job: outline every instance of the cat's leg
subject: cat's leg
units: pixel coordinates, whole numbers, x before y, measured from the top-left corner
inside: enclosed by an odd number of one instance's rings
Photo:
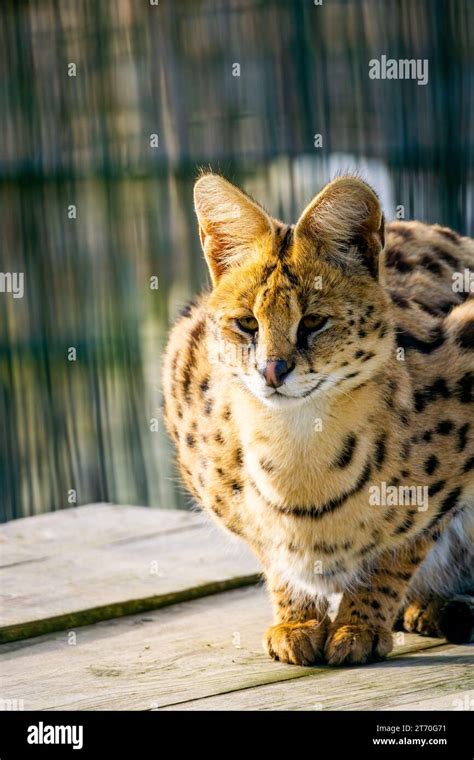
[[[410,587],[401,617],[402,626],[406,631],[418,633],[422,635],[445,637],[453,643],[463,643],[471,641],[474,634],[474,511],[464,510],[452,520],[417,572]]]
[[[442,637],[439,627],[439,623],[441,610],[447,600],[439,597],[430,598],[426,597],[413,599],[405,605],[401,615],[401,629],[411,633],[417,633],[421,635],[436,637]]]
[[[310,665],[323,659],[324,646],[329,619],[327,615],[327,601],[321,598],[292,590],[287,584],[280,582],[274,577],[267,577],[275,614],[276,624],[266,630],[264,637],[264,645],[266,650],[271,657],[282,662],[298,665]]]
[[[448,598],[444,597],[436,597],[432,599],[413,599],[405,608],[403,614],[403,627],[406,631],[428,636],[443,637],[454,644],[469,643],[474,640],[474,594],[456,594]]]
[[[382,555],[367,573],[365,581],[344,592],[336,618],[329,628],[325,648],[325,658],[330,665],[354,664],[375,661],[385,658],[393,648],[392,631],[400,607],[413,575],[433,544],[431,537],[423,537],[400,549],[396,555],[392,552]]]

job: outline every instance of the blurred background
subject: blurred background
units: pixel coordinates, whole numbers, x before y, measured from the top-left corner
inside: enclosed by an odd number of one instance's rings
[[[192,205],[192,186],[200,166],[211,167],[240,184],[275,215],[292,222],[314,194],[339,171],[358,169],[381,195],[388,218],[403,204],[406,217],[449,225],[465,234],[473,234],[474,3],[469,0],[322,0],[226,0],[83,0],[3,1],[0,13],[0,272],[24,272],[24,298],[0,292],[0,521],[100,500],[186,509],[190,502],[178,484],[160,412],[160,360],[169,325],[189,297],[207,281]],[[412,80],[370,80],[368,61],[381,56],[429,60],[429,82],[425,87]],[[316,134],[322,135],[322,147],[314,147]]]

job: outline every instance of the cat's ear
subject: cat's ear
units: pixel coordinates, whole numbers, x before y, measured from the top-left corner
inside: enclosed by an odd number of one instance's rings
[[[319,253],[331,263],[342,268],[351,268],[363,266],[376,279],[378,275],[379,256],[384,246],[384,219],[377,195],[367,184],[355,177],[340,177],[328,184],[305,209],[295,228],[295,238],[304,238],[316,242]]]
[[[243,192],[218,175],[206,174],[197,181],[194,188],[194,203],[199,225],[199,231],[202,246],[214,285],[227,269],[240,262],[254,250],[256,242],[264,236],[272,237],[274,228],[271,219],[262,208]]]

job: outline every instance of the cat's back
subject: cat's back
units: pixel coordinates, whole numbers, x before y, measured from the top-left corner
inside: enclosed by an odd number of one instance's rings
[[[467,300],[469,293],[465,288],[468,277],[466,270],[472,271],[474,267],[474,240],[460,235],[449,228],[413,221],[409,222],[396,221],[386,224],[386,243],[382,259],[382,278],[391,299],[397,309],[397,315],[405,322],[411,322],[432,327],[444,319],[454,308]]]
[[[398,358],[408,368],[414,393],[414,426],[422,431],[422,441],[430,441],[438,428],[444,432],[464,430],[468,419],[472,419],[472,406],[474,399],[474,283],[470,284],[474,269],[474,240],[459,235],[449,228],[415,222],[391,222],[386,227],[386,246],[383,254],[381,279],[392,302],[393,321],[396,327]]]

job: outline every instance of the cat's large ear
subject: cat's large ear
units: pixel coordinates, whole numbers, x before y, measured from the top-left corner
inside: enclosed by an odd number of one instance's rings
[[[273,237],[273,225],[271,219],[262,208],[243,192],[218,175],[206,174],[197,181],[194,188],[194,202],[199,224],[199,230],[202,247],[208,264],[214,285],[225,271],[251,253],[255,248],[256,241],[265,236]]]
[[[359,270],[362,264],[372,277],[377,278],[379,257],[384,245],[384,219],[377,195],[366,183],[354,177],[340,177],[328,184],[305,209],[295,228],[295,238],[304,238],[317,244],[319,253],[331,263],[337,266],[353,270],[355,264]]]

